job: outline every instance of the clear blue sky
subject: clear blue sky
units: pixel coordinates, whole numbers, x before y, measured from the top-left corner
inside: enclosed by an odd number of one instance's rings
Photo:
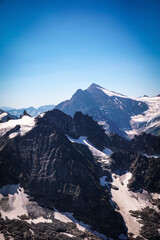
[[[106,0],[42,0],[0,0],[0,106],[20,107],[37,106],[48,104],[56,104],[71,97],[74,92],[79,88],[84,89],[94,82],[110,90],[116,91],[127,95],[135,97],[146,94],[152,96],[160,93],[160,0]]]

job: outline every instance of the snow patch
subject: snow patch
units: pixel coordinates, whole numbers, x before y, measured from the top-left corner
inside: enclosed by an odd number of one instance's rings
[[[5,111],[4,113],[0,114],[0,120],[1,120],[6,116],[8,115]]]
[[[73,213],[65,212],[66,213],[61,213],[56,210],[56,212],[55,213],[59,212],[58,213],[59,213],[57,216],[57,214],[56,215],[56,217],[58,216],[59,217],[57,219],[61,221],[65,222],[67,221],[68,223],[70,219],[71,222],[77,223],[76,224],[77,229],[84,232],[85,230],[86,232],[86,230],[91,232],[97,236],[104,240],[107,240],[107,237],[103,234],[100,233],[96,231],[92,231],[90,226],[80,221],[80,222],[75,219],[73,215]],[[63,217],[66,216],[66,218]]]
[[[41,118],[45,116],[44,115],[47,113],[45,112],[42,113],[38,115],[41,117]]]
[[[94,156],[99,158],[98,161],[101,162],[109,163],[109,157],[112,152],[110,149],[106,148],[103,151],[103,152],[94,147],[89,141],[88,141],[86,136],[81,136],[77,139],[74,139],[67,135],[66,135],[68,139],[72,142],[76,142],[77,143],[86,145],[92,153],[93,155]]]
[[[125,98],[129,98],[129,97],[119,93],[113,92],[115,91],[110,91],[104,88],[97,86],[97,88],[101,90],[107,95],[110,97],[115,96],[116,97]]]
[[[152,155],[142,154],[145,156],[149,158],[153,158],[151,157],[156,158],[160,158],[160,155]]]
[[[4,236],[1,232],[0,235],[0,240],[5,240]]]
[[[15,133],[11,133],[9,136],[10,140],[11,139],[19,135],[21,133],[17,132],[13,132]]]
[[[0,192],[4,194],[0,194],[0,199],[1,203],[0,206],[0,210],[1,214],[4,219],[7,217],[10,219],[19,219],[18,216],[23,215],[28,215],[27,211],[26,206],[29,201],[26,194],[24,193],[24,189],[20,187],[19,186],[19,185],[10,185],[3,187]],[[17,190],[14,192],[13,194],[13,190]],[[7,192],[7,188],[8,190],[8,195]]]
[[[33,234],[31,235],[35,235],[33,230],[31,229],[28,230]]]
[[[27,204],[28,205],[30,204],[29,200],[28,195],[24,193],[24,189],[20,187],[19,183],[18,185],[7,185],[0,189],[0,211],[2,218],[16,219],[20,219],[19,216],[24,215],[28,216]],[[31,224],[32,223],[36,224],[41,222],[46,223],[52,223],[52,220],[50,219],[45,219],[44,217],[40,216],[34,219],[24,220],[27,222]]]
[[[50,219],[46,219],[41,216],[42,217],[35,218],[37,219],[32,219],[26,220],[27,222],[31,224],[32,223],[36,224],[41,223],[52,223],[52,220]]]
[[[128,211],[133,210],[133,211],[140,210],[141,210],[146,207],[154,208],[155,210],[159,212],[158,208],[151,203],[150,200],[152,198],[152,194],[148,193],[148,192],[143,190],[142,192],[133,192],[128,189],[127,185],[132,175],[129,171],[128,173],[125,174],[120,176],[112,173],[113,183],[118,189],[119,190],[111,189],[111,191],[114,202],[116,202],[119,207],[119,211],[122,215],[123,217],[129,232],[133,233],[136,236],[138,236],[140,231],[141,224],[137,222],[135,217],[131,216],[130,212]],[[156,194],[155,197],[160,197],[160,194]]]
[[[8,122],[0,123],[0,137],[4,135],[7,131],[9,131],[15,127],[15,126],[20,125],[20,129],[19,132],[15,132],[18,133],[23,136],[24,135],[29,131],[35,126],[35,118],[33,118],[28,116],[24,116],[20,119],[16,119],[7,121]],[[16,136],[17,135],[13,135],[13,133],[8,136],[11,138],[12,138]]]
[[[54,218],[62,222],[67,223],[71,222],[73,221],[64,214],[59,212],[55,209],[54,214]]]
[[[75,238],[76,236],[72,234],[66,233],[60,233],[67,236],[71,238]]]

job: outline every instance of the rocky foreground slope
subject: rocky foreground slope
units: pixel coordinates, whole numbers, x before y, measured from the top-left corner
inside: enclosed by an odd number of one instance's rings
[[[124,174],[128,171],[132,174],[128,187],[133,191],[141,189],[148,191],[159,193],[160,180],[158,176],[159,168],[159,158],[145,156],[140,154],[159,154],[159,138],[147,134],[143,134],[129,142],[116,134],[106,135],[103,127],[99,125],[90,117],[79,112],[76,113],[73,118],[58,110],[53,110],[41,115],[37,118],[33,119],[28,116],[23,116],[21,121],[15,119],[20,125],[12,124],[13,128],[4,131],[0,140],[0,188],[8,184],[12,185],[19,184],[36,204],[45,208],[49,208],[52,212],[56,209],[61,212],[67,212],[72,213],[75,220],[89,225],[91,229],[104,235],[98,235],[103,239],[127,239],[127,229],[124,224],[123,218],[128,225],[125,216],[121,210],[117,210],[116,205],[112,199],[112,194],[116,200],[120,198],[120,185],[114,187],[114,179]],[[51,222],[46,223],[39,226],[41,230],[38,230],[38,225],[34,226],[28,225],[26,216],[31,217],[30,211],[25,211],[25,217],[21,216],[21,220],[4,220],[5,205],[1,209],[2,217],[0,223],[0,232],[4,229],[3,233],[6,237],[10,226],[20,226],[25,229],[26,235],[15,239],[28,239],[32,230],[37,237],[37,231],[41,231],[42,237],[46,236],[52,239],[65,239],[74,237],[68,235],[62,236],[62,232],[76,236],[79,239],[86,239],[85,235],[73,232],[74,225],[69,231],[66,225],[62,227],[59,224],[60,230],[55,230],[56,226],[55,217],[50,217]],[[49,235],[43,235],[43,229],[47,228],[49,233],[52,226],[47,223],[53,224],[53,230]],[[136,232],[128,227],[130,233],[137,234],[142,236],[147,233]],[[3,206],[3,202],[8,200],[2,194],[0,206]],[[10,235],[16,237],[14,231],[10,231]],[[111,190],[117,191],[115,196]],[[27,128],[26,121],[30,122]],[[124,197],[123,201],[125,205],[126,200]],[[93,236],[88,234],[88,239]],[[128,231],[128,235],[132,240],[131,236]],[[159,237],[158,232],[154,235]],[[22,119],[25,118],[25,125]],[[135,209],[129,208],[126,211]],[[126,193],[126,187],[123,192]],[[63,227],[67,229],[64,232]],[[158,204],[158,201],[153,203]],[[138,208],[139,211],[143,209]]]
[[[23,136],[18,135],[17,137],[9,138],[11,132],[7,132],[0,140],[0,146],[1,150],[0,155],[0,166],[1,186],[8,184],[16,184],[20,183],[29,194],[35,197],[36,200],[51,208],[56,208],[61,211],[66,212],[73,212],[76,219],[90,225],[94,229],[108,236],[117,238],[120,234],[125,233],[122,217],[113,209],[109,202],[108,192],[100,185],[97,166],[91,153],[85,146],[80,146],[77,144],[71,143],[65,135],[71,133],[71,135],[76,134],[74,127],[68,119],[69,117],[57,110],[46,113],[44,117],[37,118],[35,127]],[[61,123],[61,118],[64,119],[62,127],[58,128]],[[62,116],[57,118],[56,119],[57,114]],[[65,130],[61,131],[63,126]],[[73,128],[69,129],[71,125]]]

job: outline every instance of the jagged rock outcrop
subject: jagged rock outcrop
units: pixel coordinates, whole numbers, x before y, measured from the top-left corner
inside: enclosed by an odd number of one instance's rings
[[[152,154],[150,155],[156,154],[160,154],[160,137],[145,133],[146,132],[144,132],[139,135],[137,135],[132,139],[130,143],[131,143],[132,147],[135,150],[133,151],[138,151],[144,154]]]
[[[117,134],[116,133],[106,134],[104,129],[102,125],[99,125],[95,120],[94,122],[93,117],[92,117],[87,114],[82,114],[82,112],[76,112],[72,119],[69,115],[68,115],[57,109],[52,110],[54,111],[50,111],[46,112],[43,118],[37,118],[39,122],[43,122],[43,124],[55,124],[57,128],[61,129],[64,133],[76,139],[80,137],[81,136],[86,136],[91,143],[100,150],[103,150],[105,147],[110,148],[114,151],[127,151],[131,151],[132,149],[130,142],[121,137]]]
[[[20,115],[20,118],[24,117],[22,116],[27,116],[32,117],[26,112],[28,111],[24,110],[22,115]]]
[[[126,151],[128,152],[133,150],[131,143],[127,140],[125,140],[122,136],[121,138],[118,134],[114,133],[109,133],[108,136],[110,144],[110,148],[111,148],[113,152],[121,151],[122,152],[126,152]]]
[[[141,237],[142,235],[143,237],[143,239],[152,240],[156,240],[160,239],[160,234],[158,230],[160,227],[160,216],[158,212],[151,208],[147,207],[142,210],[144,211],[131,211],[132,216],[136,217],[142,226],[140,230]]]
[[[132,153],[116,152],[111,155],[112,160],[110,168],[112,169],[112,171],[119,173],[117,174],[122,174],[127,171],[129,171],[133,174],[129,182],[129,188],[133,191],[139,190],[140,189],[144,189],[150,192],[155,192],[160,193],[160,180],[159,176],[160,168],[160,158],[148,157],[145,156],[137,153]]]
[[[114,152],[111,156],[111,162],[110,167],[113,172],[117,172],[119,174],[123,174],[130,169],[130,166],[133,161],[134,163],[135,157],[138,155],[133,153],[127,152]]]
[[[46,113],[43,120],[40,116],[37,120],[36,126],[30,131],[23,136],[18,136],[14,138],[10,139],[5,135],[1,138],[0,169],[1,184],[9,184],[21,183],[22,185],[29,194],[34,196],[37,200],[49,207],[55,207],[61,211],[73,212],[76,218],[90,225],[94,229],[107,235],[108,236],[118,238],[119,234],[125,233],[122,219],[119,213],[115,212],[109,202],[109,196],[107,191],[100,184],[96,164],[92,155],[85,146],[81,147],[69,141],[64,132],[60,121],[52,121],[51,113]],[[68,122],[68,118],[66,115],[66,123]],[[58,122],[61,127],[58,129]],[[71,124],[72,128],[75,124]]]
[[[107,135],[106,135],[104,130],[102,126],[98,125],[96,121],[93,121],[93,118],[86,114],[87,115],[84,115],[80,112],[76,112],[73,118],[73,119],[75,122],[75,123],[79,136],[87,136],[89,141],[96,147],[101,150],[105,149],[103,148],[105,147],[109,147],[110,145],[110,141]]]
[[[0,232],[4,235],[5,239],[26,240],[41,240],[48,239],[65,240],[69,240],[72,238],[79,240],[85,239],[85,238],[89,240],[100,240],[100,238],[89,232],[82,232],[76,229],[76,225],[73,223],[64,223],[54,219],[53,218],[52,223],[45,223],[31,224],[27,222],[22,219],[13,219],[13,220],[0,218]]]
[[[141,155],[137,155],[137,156],[133,162],[130,167],[130,171],[132,172],[132,177],[129,184],[129,188],[132,190],[138,190],[141,188],[142,188],[150,192],[155,192],[160,193],[160,179],[159,175],[160,171],[160,158],[158,158],[146,157]]]
[[[80,220],[89,225],[94,229],[113,238],[117,239],[120,233],[125,233],[123,226],[123,221],[119,213],[115,212],[109,201],[110,197],[109,191],[100,185],[100,177],[103,171],[100,167],[87,147],[83,145],[71,142],[66,135],[68,135],[73,138],[78,138],[84,134],[94,146],[101,150],[105,147],[111,148],[114,152],[111,156],[112,161],[108,167],[114,172],[118,170],[120,174],[126,171],[131,171],[132,177],[129,183],[130,189],[135,190],[142,188],[154,192],[159,192],[160,185],[159,178],[159,159],[153,158],[148,158],[138,153],[145,149],[146,142],[150,143],[150,135],[144,135],[144,141],[129,142],[116,134],[106,135],[104,129],[94,121],[90,116],[77,112],[72,118],[59,110],[55,110],[47,112],[43,115],[36,118],[36,124],[33,129],[28,132],[23,136],[19,135],[9,139],[10,134],[19,130],[20,126],[17,126],[0,138],[0,186],[20,183],[29,194],[33,196],[35,200],[44,205],[51,208],[55,207],[61,211],[73,212],[76,219]],[[149,152],[156,152],[157,143],[151,147]],[[156,136],[153,141],[158,141]],[[135,152],[130,152],[135,148]]]
[[[69,136],[77,139],[80,136],[77,128],[75,122],[72,117],[68,115],[57,109],[54,109],[56,110],[46,112],[44,116],[41,118],[42,117],[37,118],[38,124],[47,124],[54,125],[58,128],[62,130],[65,134],[69,135]]]

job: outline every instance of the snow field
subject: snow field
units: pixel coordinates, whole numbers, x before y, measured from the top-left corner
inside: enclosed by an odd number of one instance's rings
[[[149,199],[156,198],[160,198],[160,194],[151,194],[146,191],[142,190],[144,191],[142,193],[138,192],[133,192],[129,190],[127,186],[128,182],[132,175],[130,172],[127,173],[121,176],[114,174],[112,174],[113,180],[113,185],[115,185],[118,189],[119,190],[111,189],[111,192],[113,197],[113,201],[116,202],[119,208],[119,212],[121,213],[123,217],[129,232],[133,233],[136,236],[138,236],[140,231],[141,225],[141,224],[137,222],[136,218],[132,216],[129,212],[131,210],[135,211],[137,210],[141,210],[146,207],[154,208],[155,210],[159,212],[158,208],[157,207],[152,205],[152,204]]]
[[[22,136],[29,131],[35,126],[35,118],[33,118],[28,116],[24,116],[20,119],[16,119],[7,121],[8,122],[0,123],[0,137],[4,135],[4,134],[12,129],[18,125],[20,125],[20,129],[19,132],[16,132],[9,135],[10,138],[12,138],[18,135],[19,133]]]

